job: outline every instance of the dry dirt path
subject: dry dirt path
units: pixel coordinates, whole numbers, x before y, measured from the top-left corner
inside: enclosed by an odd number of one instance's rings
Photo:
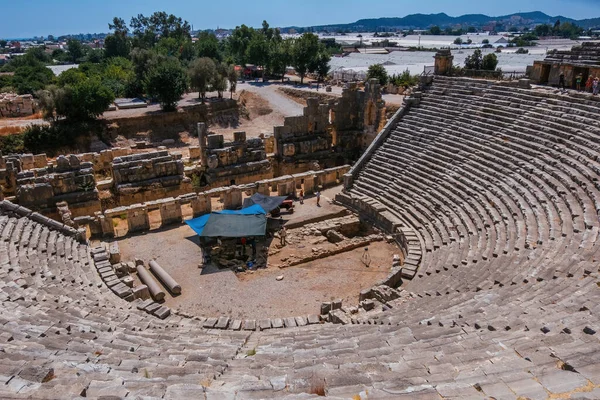
[[[247,83],[238,85],[238,90],[246,90],[255,93],[268,101],[275,112],[283,115],[284,116],[293,116],[302,115],[303,109],[301,105],[287,97],[277,90],[278,88],[284,86],[279,84],[269,83]]]

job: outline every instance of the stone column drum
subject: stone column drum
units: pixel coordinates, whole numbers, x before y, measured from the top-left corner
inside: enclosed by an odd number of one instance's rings
[[[181,287],[154,259],[149,262],[150,271],[169,289],[171,293],[176,294],[181,294]]]
[[[165,292],[161,288],[159,284],[154,280],[148,270],[145,269],[143,265],[139,265],[136,267],[138,276],[144,285],[145,284],[148,288],[150,294],[155,301],[162,301],[165,296]]]

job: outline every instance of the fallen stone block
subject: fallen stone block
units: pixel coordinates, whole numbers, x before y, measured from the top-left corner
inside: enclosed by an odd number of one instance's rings
[[[229,317],[220,317],[217,322],[215,326],[216,329],[226,329],[230,321]]]
[[[134,298],[149,301],[153,301],[151,300],[150,299],[150,294],[146,285],[140,285],[133,288],[133,294]]]
[[[161,307],[154,311],[153,314],[154,315],[163,320],[167,318],[170,314],[170,310],[169,308],[165,306],[161,306]]]
[[[214,328],[218,321],[218,319],[216,318],[207,318],[203,325],[204,328],[210,329]]]

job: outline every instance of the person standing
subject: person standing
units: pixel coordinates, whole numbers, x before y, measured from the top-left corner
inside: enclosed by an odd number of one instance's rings
[[[581,91],[582,77],[581,73],[576,76],[576,87],[577,91]]]
[[[304,200],[304,191],[305,190],[301,189],[299,195],[299,200],[300,204],[303,204]]]
[[[317,206],[320,207],[320,199],[321,195],[319,190],[318,192],[317,190],[316,195]]]
[[[244,237],[241,238],[242,252],[242,256],[245,256],[246,254],[246,247],[247,239]]]
[[[593,84],[594,79],[593,79],[592,75],[590,75],[587,80],[585,86],[586,92],[592,92]]]
[[[279,232],[280,238],[280,244],[281,246],[285,246],[286,244],[286,238],[287,234],[285,226],[282,226]]]
[[[599,90],[599,79],[597,76],[593,81],[592,87],[593,93],[593,95],[597,95]]]
[[[563,72],[562,71],[559,77],[559,88],[562,88],[560,89],[565,90],[565,76]]]

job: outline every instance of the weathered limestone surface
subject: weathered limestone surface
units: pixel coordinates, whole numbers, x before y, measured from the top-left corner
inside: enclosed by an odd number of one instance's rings
[[[36,105],[33,99],[33,96],[29,94],[23,95],[18,95],[14,93],[0,93],[0,118],[15,118],[27,116],[34,114],[36,111]]]

